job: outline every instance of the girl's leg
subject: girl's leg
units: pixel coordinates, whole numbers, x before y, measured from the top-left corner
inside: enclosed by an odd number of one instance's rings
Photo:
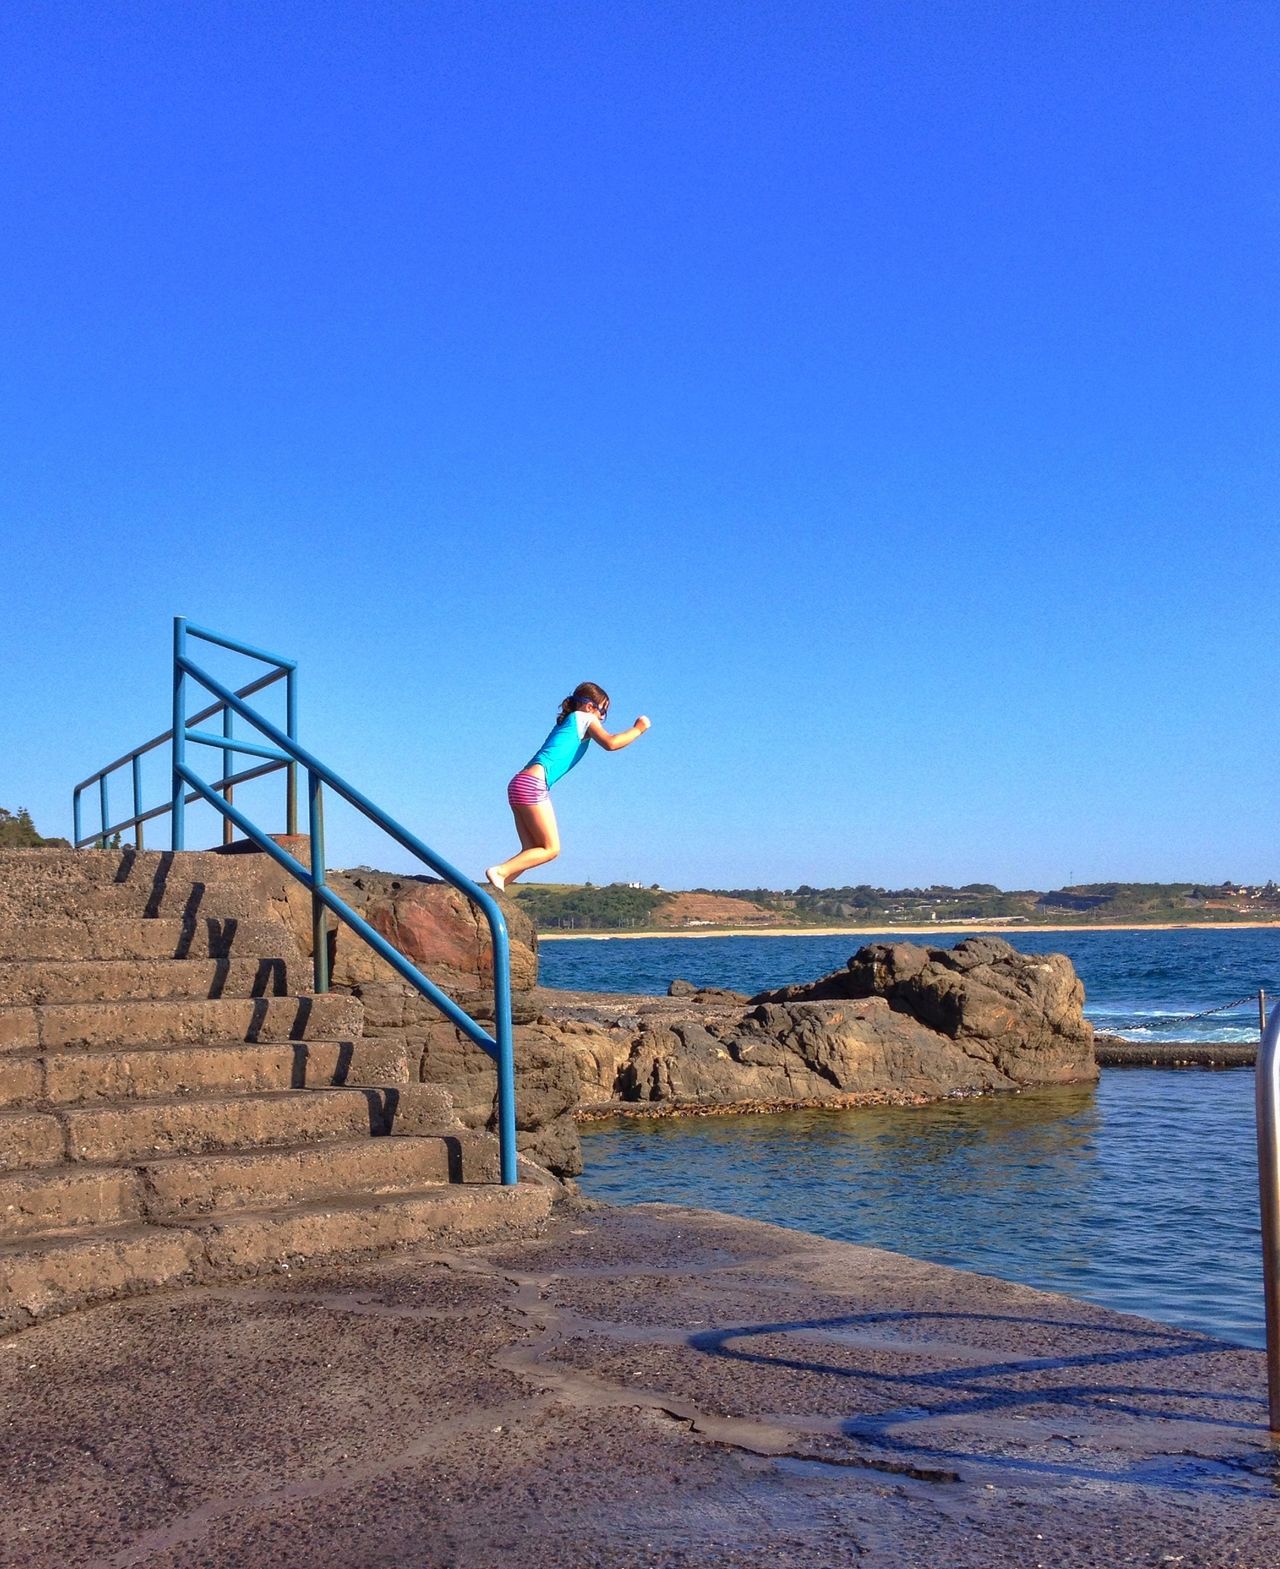
[[[485,877],[501,890],[524,872],[555,859],[560,852],[560,841],[554,811],[548,799],[542,803],[513,805],[512,809],[522,848],[520,852],[508,860],[486,869]]]

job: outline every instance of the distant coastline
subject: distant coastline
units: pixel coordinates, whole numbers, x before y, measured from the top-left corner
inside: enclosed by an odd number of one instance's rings
[[[614,883],[603,885],[534,883],[514,891],[524,912],[547,938],[571,935],[652,937],[691,935],[838,935],[848,932],[940,932],[1002,930],[1177,930],[1203,927],[1280,927],[1280,885],[1271,879],[1266,884],[1112,883],[1077,885],[1051,891],[1002,891],[992,883],[889,890],[865,885],[820,889],[804,885],[795,889],[665,890],[656,884]]]
[[[1077,923],[1048,925],[1036,924],[956,924],[944,923],[904,926],[837,926],[815,927],[771,926],[722,928],[624,930],[538,931],[539,943],[567,940],[632,940],[662,938],[685,939],[713,937],[749,937],[916,936],[930,934],[996,935],[1008,937],[1023,932],[1061,933],[1079,931],[1201,931],[1280,929],[1280,921],[1203,921],[1175,923]]]

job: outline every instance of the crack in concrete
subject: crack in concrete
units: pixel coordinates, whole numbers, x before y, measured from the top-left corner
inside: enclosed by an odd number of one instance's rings
[[[495,1354],[495,1364],[540,1386],[543,1394],[555,1394],[557,1401],[577,1409],[624,1408],[652,1410],[687,1428],[690,1434],[719,1446],[770,1459],[792,1459],[819,1465],[884,1472],[929,1482],[959,1483],[961,1474],[951,1469],[857,1454],[834,1457],[812,1456],[793,1448],[800,1432],[784,1418],[768,1421],[708,1413],[697,1404],[645,1386],[625,1385],[541,1360],[578,1331],[593,1331],[625,1343],[688,1345],[688,1329],[662,1326],[631,1326],[603,1320],[586,1320],[547,1301],[546,1292],[560,1275],[523,1275],[508,1271],[504,1278],[517,1289],[512,1304],[536,1331],[534,1339]],[[843,1420],[834,1417],[821,1430],[831,1437],[843,1436]],[[469,1261],[457,1259],[459,1268],[469,1268]]]

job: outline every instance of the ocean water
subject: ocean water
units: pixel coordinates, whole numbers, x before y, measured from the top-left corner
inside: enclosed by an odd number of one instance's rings
[[[1070,1086],[910,1108],[872,1108],[709,1119],[620,1120],[583,1127],[585,1193],[617,1202],[663,1200],[707,1207],[1012,1279],[1244,1344],[1263,1345],[1252,1071],[1124,1069],[1107,1070],[1097,1086]],[[1088,1013],[1098,1027],[1138,1039],[1244,1040],[1256,1033],[1256,1002],[1200,1022],[1189,1016],[1263,987],[1280,994],[1280,932],[1270,931],[1017,933],[1017,945],[1027,951],[1067,951],[1086,983]],[[673,976],[748,991],[805,979],[842,965],[863,938],[842,937],[574,940],[547,944],[542,951],[545,984],[640,993],[662,993]]]

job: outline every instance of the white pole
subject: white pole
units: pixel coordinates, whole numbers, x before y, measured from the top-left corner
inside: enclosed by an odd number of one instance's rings
[[[1280,1004],[1274,1008],[1260,1044],[1256,1069],[1256,1102],[1258,1161],[1267,1358],[1270,1432],[1280,1435]]]

